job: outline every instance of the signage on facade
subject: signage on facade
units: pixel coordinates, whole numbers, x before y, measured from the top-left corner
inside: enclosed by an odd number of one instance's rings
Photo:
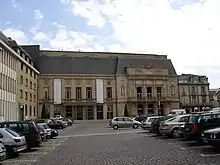
[[[61,104],[62,103],[61,96],[61,79],[54,79],[54,104]]]
[[[96,79],[96,103],[102,103],[100,104],[104,103],[104,84],[102,79]]]

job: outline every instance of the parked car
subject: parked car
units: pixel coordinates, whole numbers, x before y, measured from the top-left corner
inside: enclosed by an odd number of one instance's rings
[[[4,161],[6,158],[6,151],[5,146],[4,146],[2,141],[0,141],[0,162]],[[1,140],[3,140],[2,138]]]
[[[133,118],[135,120],[140,122],[144,120],[149,116],[147,115],[141,114],[143,115],[138,115]]]
[[[204,143],[207,143],[214,146],[219,147],[220,147],[220,127],[216,127],[218,128],[211,129],[204,131],[201,135]]]
[[[51,137],[49,138],[53,138],[58,136],[59,134],[57,130],[55,129],[51,129]]]
[[[184,131],[184,137],[199,141],[202,141],[201,134],[202,132],[206,130],[215,128],[220,126],[220,111],[206,111],[208,112],[199,113],[199,115],[193,115],[195,116],[193,122],[189,123],[186,124]]]
[[[47,139],[46,136],[44,129],[44,127],[37,125],[37,129],[39,130],[42,141],[45,141]]]
[[[0,138],[1,138],[6,149],[7,157],[9,157],[13,155],[22,151],[25,151],[27,148],[27,144],[25,138],[26,137],[10,129],[6,128],[0,128]]]
[[[49,128],[54,129],[62,129],[67,127],[67,123],[61,120],[53,120],[49,123],[48,124]]]
[[[72,120],[68,119],[64,119],[64,120],[67,124],[67,126],[72,126],[73,122]]]
[[[40,145],[42,141],[39,130],[38,130],[35,122],[31,120],[26,120],[28,121],[10,121],[0,122],[0,128],[9,128],[15,131],[16,132],[21,134],[25,136],[28,148],[29,149],[36,147]]]
[[[160,135],[161,134],[159,130],[160,123],[167,120],[171,118],[173,118],[173,116],[161,116],[155,120],[151,123],[151,128],[150,129],[152,133],[157,133],[155,134]]]
[[[175,138],[179,138],[181,136],[181,132],[179,128],[181,125],[185,125],[186,121],[188,120],[190,116],[189,114],[184,114],[186,115],[179,115],[162,122],[160,124],[159,130],[161,134],[166,134],[164,135],[170,136]]]
[[[51,128],[48,128],[50,127],[46,124],[48,123],[39,123],[38,125],[43,128],[41,129],[44,129],[44,133],[45,133],[47,139],[51,137]]]
[[[111,125],[115,131],[116,130],[119,128],[127,128],[131,127],[135,129],[137,129],[141,124],[141,122],[131,119],[133,118],[125,117],[114,117],[111,121]]]
[[[141,122],[141,128],[145,130],[149,130],[151,133],[151,126],[152,122],[153,122],[161,116],[151,116],[153,117],[148,117],[144,120]]]

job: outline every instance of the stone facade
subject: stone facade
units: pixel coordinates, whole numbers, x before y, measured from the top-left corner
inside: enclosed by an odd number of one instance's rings
[[[209,88],[209,84],[208,79],[206,76],[202,76],[189,74],[182,74],[181,76],[180,74],[178,78],[179,82],[179,89],[180,103],[182,108],[186,108],[190,111],[198,110],[202,110],[203,109],[211,106],[210,99]]]

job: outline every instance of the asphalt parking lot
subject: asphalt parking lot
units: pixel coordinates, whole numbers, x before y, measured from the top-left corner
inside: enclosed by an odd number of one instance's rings
[[[220,151],[208,145],[201,145],[193,141],[186,141],[182,139],[175,139],[164,137],[159,137],[145,131],[129,129],[120,129],[116,131],[105,126],[107,125],[99,124],[89,125],[83,124],[74,127],[70,127],[60,132],[61,137],[43,143],[41,147],[30,153],[23,153],[17,158],[5,161],[3,165],[9,164],[20,165],[26,164],[39,165],[93,165],[131,165],[135,164],[142,165],[174,165],[178,164],[185,165],[220,165]]]

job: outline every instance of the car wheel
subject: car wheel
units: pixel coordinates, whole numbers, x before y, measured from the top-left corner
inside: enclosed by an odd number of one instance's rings
[[[138,128],[138,124],[134,124],[133,127],[133,129],[137,129]]]
[[[180,130],[177,128],[176,128],[172,130],[171,135],[171,136],[175,138],[179,138],[181,135]]]
[[[119,126],[118,125],[114,125],[113,128],[114,130],[118,130]]]

